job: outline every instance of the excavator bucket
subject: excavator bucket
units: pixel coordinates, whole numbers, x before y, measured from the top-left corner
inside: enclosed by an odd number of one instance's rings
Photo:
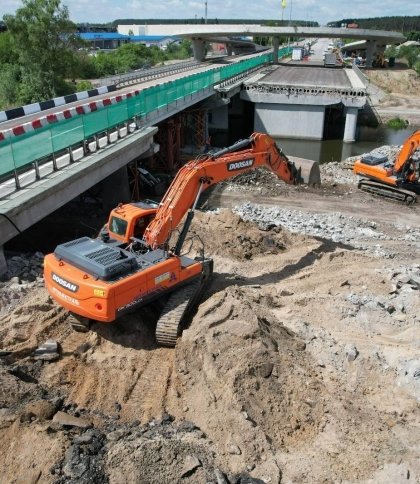
[[[301,177],[301,182],[308,185],[313,186],[321,186],[321,178],[320,174],[319,163],[313,160],[292,156],[288,156],[289,160],[293,162],[298,170],[300,171]]]

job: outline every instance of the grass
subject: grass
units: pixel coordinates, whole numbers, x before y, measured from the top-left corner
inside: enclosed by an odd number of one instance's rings
[[[396,118],[391,119],[386,123],[387,125],[387,127],[394,129],[403,129],[407,127],[408,125],[407,121],[404,120],[398,117]]]

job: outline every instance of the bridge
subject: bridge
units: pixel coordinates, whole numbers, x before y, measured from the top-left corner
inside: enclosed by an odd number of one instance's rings
[[[293,26],[285,27],[269,27],[257,25],[171,25],[174,35],[191,39],[193,43],[195,59],[202,60],[205,56],[205,46],[207,42],[219,42],[228,44],[228,54],[236,37],[271,37],[274,51],[274,62],[277,62],[278,56],[279,41],[280,37],[299,38],[341,38],[367,41],[366,54],[366,66],[371,67],[375,55],[383,52],[387,44],[399,44],[407,40],[404,36],[397,32],[367,29],[316,27]]]

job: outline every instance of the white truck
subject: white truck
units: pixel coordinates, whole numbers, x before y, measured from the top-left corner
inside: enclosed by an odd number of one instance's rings
[[[292,52],[292,60],[296,60],[298,61],[302,60],[303,56],[303,48],[299,46],[300,47],[293,47]]]

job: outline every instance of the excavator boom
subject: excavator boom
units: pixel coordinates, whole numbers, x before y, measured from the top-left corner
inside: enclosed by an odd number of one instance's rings
[[[280,179],[289,184],[299,184],[302,180],[300,171],[277,146],[274,140],[269,135],[258,133],[253,133],[250,138],[238,142],[230,147],[189,162],[180,169],[160,204],[159,209],[154,220],[150,223],[145,232],[144,238],[146,243],[153,248],[157,248],[166,242],[172,231],[191,207],[196,199],[197,195],[213,185],[242,173],[247,172],[259,167],[266,167],[275,173]],[[319,168],[316,175],[312,174],[316,181],[312,180],[313,183],[320,183]],[[315,163],[311,162],[312,172]]]

